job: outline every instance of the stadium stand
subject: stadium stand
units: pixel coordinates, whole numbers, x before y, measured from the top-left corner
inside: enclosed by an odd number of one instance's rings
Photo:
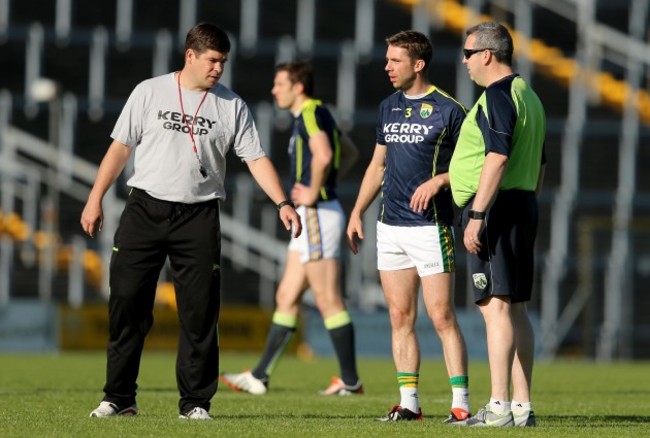
[[[227,2],[189,0],[74,2],[60,0],[35,8],[28,2],[0,0],[0,82],[1,226],[0,274],[0,305],[13,297],[49,297],[87,302],[105,300],[107,253],[117,217],[109,214],[103,236],[97,241],[80,240],[78,219],[97,165],[106,150],[114,120],[133,86],[145,78],[179,68],[184,33],[195,21],[212,20],[230,31],[234,45],[224,82],[242,96],[253,109],[267,152],[285,174],[289,117],[271,108],[270,92],[274,64],[292,57],[308,58],[316,65],[316,94],[324,99],[361,148],[360,163],[342,185],[343,206],[349,209],[374,143],[375,107],[392,90],[383,72],[385,50],[384,37],[406,27],[428,32],[434,44],[433,82],[471,106],[478,92],[459,63],[464,29],[482,17],[506,22],[516,32],[517,68],[539,92],[548,112],[547,154],[549,159],[538,244],[538,274],[532,306],[542,319],[542,355],[572,354],[603,359],[650,357],[650,317],[642,310],[650,305],[644,286],[650,278],[650,173],[642,171],[650,165],[650,48],[648,41],[649,0],[465,0],[235,0]],[[285,241],[272,210],[248,178],[239,176],[242,164],[231,159],[227,184],[231,196],[224,204],[224,302],[273,306],[272,295],[282,266]],[[369,311],[383,303],[375,272],[373,241],[369,238],[361,258],[346,255],[344,278],[349,300],[355,307]],[[35,81],[44,76],[57,82],[53,99],[39,103],[30,92]],[[460,256],[457,293],[459,307],[470,305],[463,260]],[[125,189],[123,179],[104,207],[119,213]],[[37,236],[48,236],[58,243],[46,263],[37,263],[45,245]]]

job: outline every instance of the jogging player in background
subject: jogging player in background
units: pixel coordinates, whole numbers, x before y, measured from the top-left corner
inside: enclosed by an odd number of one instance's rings
[[[411,30],[400,32],[386,39],[388,45],[385,70],[396,92],[382,102],[378,111],[375,150],[362,182],[347,228],[348,243],[354,254],[358,252],[357,239],[364,239],[362,215],[381,191],[381,203],[377,226],[377,265],[389,312],[392,331],[392,349],[401,401],[391,409],[382,421],[423,420],[418,395],[420,368],[420,351],[415,330],[419,291],[421,285],[425,307],[441,341],[452,394],[451,412],[445,422],[465,421],[470,415],[466,346],[456,319],[453,300],[453,273],[455,269],[452,202],[449,186],[448,167],[465,115],[464,107],[429,81],[427,74],[432,55],[432,47],[426,35]]]
[[[337,179],[353,165],[359,152],[350,140],[342,134],[330,112],[320,101],[313,98],[313,73],[310,65],[301,61],[277,65],[272,92],[279,109],[289,109],[295,118],[288,151],[291,162],[291,197],[302,219],[303,233],[289,242],[285,269],[276,294],[276,306],[265,348],[258,363],[252,370],[241,373],[222,373],[221,380],[232,389],[259,395],[267,393],[272,372],[297,327],[301,300],[307,289],[311,288],[326,328],[330,335],[340,367],[340,376],[333,377],[329,386],[319,393],[323,395],[347,395],[364,393],[357,371],[354,330],[352,321],[343,301],[340,283],[340,247],[345,225],[344,212],[336,194]]]
[[[293,237],[301,233],[300,219],[284,192],[274,167],[262,149],[251,113],[241,98],[219,83],[230,49],[230,42],[226,33],[214,24],[202,23],[190,29],[186,38],[183,69],[144,81],[136,86],[123,109],[111,135],[113,140],[100,165],[96,179],[81,217],[81,227],[91,238],[103,226],[102,198],[126,165],[132,151],[135,155],[134,172],[126,183],[131,189],[115,235],[110,268],[109,327],[106,380],[103,400],[89,415],[93,417],[136,415],[138,411],[136,400],[137,379],[145,337],[153,323],[153,306],[159,275],[168,256],[175,290],[180,328],[176,367],[176,382],[180,393],[179,410],[181,419],[210,420],[211,400],[217,389],[219,364],[219,349],[217,326],[220,304],[221,236],[219,218],[219,201],[225,198],[226,153],[232,149],[247,165],[255,180],[278,207],[280,218],[287,230],[293,228]]]

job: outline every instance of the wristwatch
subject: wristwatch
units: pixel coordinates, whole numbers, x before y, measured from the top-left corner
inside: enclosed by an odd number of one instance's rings
[[[295,206],[293,202],[292,201],[287,199],[287,200],[282,201],[279,203],[278,203],[276,207],[277,207],[278,211],[285,206],[287,205],[291,206],[295,211]]]
[[[471,219],[475,219],[484,220],[486,216],[486,212],[482,212],[473,210],[469,209],[471,210],[468,210],[468,218]]]

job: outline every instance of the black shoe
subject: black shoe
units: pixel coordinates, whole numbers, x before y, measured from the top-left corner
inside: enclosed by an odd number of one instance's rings
[[[380,417],[376,420],[381,421],[423,421],[424,419],[421,409],[416,413],[406,408],[402,408],[400,405],[395,405],[386,416]]]

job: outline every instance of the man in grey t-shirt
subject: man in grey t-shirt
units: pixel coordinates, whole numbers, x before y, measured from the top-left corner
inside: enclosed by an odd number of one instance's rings
[[[223,30],[210,23],[200,23],[188,32],[185,47],[185,62],[183,70],[143,81],[132,92],[111,134],[113,140],[99,168],[95,182],[81,216],[82,229],[91,237],[102,227],[102,198],[122,171],[131,153],[135,151],[135,170],[127,183],[131,189],[115,238],[110,266],[109,337],[107,352],[107,374],[103,401],[89,416],[100,417],[137,414],[136,383],[145,337],[153,322],[152,312],[158,278],[167,256],[170,260],[181,329],[179,339],[176,374],[180,396],[179,407],[181,419],[209,419],[210,402],[216,391],[219,368],[217,325],[220,301],[220,251],[219,200],[225,198],[224,182],[226,167],[225,155],[231,149],[246,163],[255,180],[278,207],[279,216],[287,230],[293,229],[293,236],[301,233],[300,218],[283,191],[277,172],[261,147],[257,131],[249,109],[241,98],[218,82],[230,50],[230,41]]]

